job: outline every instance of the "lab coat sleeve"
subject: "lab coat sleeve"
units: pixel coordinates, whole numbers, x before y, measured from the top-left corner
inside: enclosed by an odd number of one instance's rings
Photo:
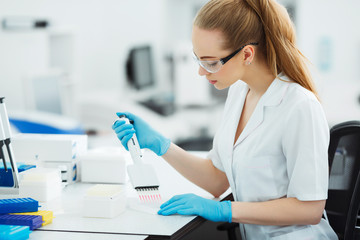
[[[214,166],[218,169],[223,172],[225,172],[224,168],[222,163],[218,152],[218,147],[217,140],[218,138],[216,133],[213,142],[213,147],[209,152],[207,156],[207,158],[211,160]]]
[[[285,121],[282,142],[283,151],[286,159],[288,177],[289,181],[287,197],[295,197],[300,200],[304,201],[317,200],[323,200],[327,198],[328,184],[328,156],[329,134],[329,127],[324,112],[320,103],[315,99],[306,99],[298,103],[293,107]]]

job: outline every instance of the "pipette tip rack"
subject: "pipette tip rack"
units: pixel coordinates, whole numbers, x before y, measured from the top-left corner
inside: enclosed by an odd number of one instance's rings
[[[153,186],[155,187],[139,187],[135,188],[139,196],[140,201],[146,203],[151,203],[162,202],[161,197],[158,186]]]

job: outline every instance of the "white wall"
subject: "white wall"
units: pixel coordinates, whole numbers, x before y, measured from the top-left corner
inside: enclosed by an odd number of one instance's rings
[[[313,64],[317,70],[313,72],[322,101],[330,126],[342,121],[360,119],[360,107],[359,103],[360,89],[360,17],[359,12],[360,6],[360,2],[355,0],[337,1],[339,0],[319,0],[315,1],[307,0],[297,0],[297,23],[298,43],[300,48]]]
[[[322,73],[326,74],[327,81],[333,81],[331,82],[342,81],[351,82],[356,80],[360,82],[360,71],[359,67],[360,59],[360,29],[358,25],[360,24],[360,17],[359,13],[360,5],[360,1],[350,0],[343,1],[331,0],[320,0],[316,1],[306,0],[302,0],[297,3],[298,9],[298,21],[299,23],[297,27],[299,44],[306,54],[319,69]],[[326,65],[330,65],[327,70]]]
[[[13,108],[22,108],[25,104],[23,85],[22,85],[24,76],[33,71],[37,72],[47,68],[48,56],[44,45],[47,45],[47,40],[41,32],[29,33],[26,32],[22,33],[12,33],[6,36],[0,32],[0,95],[7,99],[5,100],[9,110]]]

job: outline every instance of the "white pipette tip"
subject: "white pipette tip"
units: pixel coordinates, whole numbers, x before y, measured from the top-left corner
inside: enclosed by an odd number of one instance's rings
[[[161,201],[161,197],[159,192],[158,187],[151,187],[149,188],[137,188],[136,190],[139,196],[140,201],[143,203],[160,203]]]

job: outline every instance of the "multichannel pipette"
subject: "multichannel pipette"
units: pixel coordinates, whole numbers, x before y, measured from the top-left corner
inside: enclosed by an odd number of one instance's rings
[[[137,192],[141,201],[144,202],[161,202],[161,197],[159,191],[159,182],[156,175],[155,171],[152,165],[148,164],[144,164],[142,161],[143,156],[135,133],[134,133],[133,137],[128,141],[127,145],[132,159],[135,164],[127,166],[127,171],[132,185]],[[129,119],[124,115],[120,115],[119,118],[124,121],[128,124],[130,124]]]

